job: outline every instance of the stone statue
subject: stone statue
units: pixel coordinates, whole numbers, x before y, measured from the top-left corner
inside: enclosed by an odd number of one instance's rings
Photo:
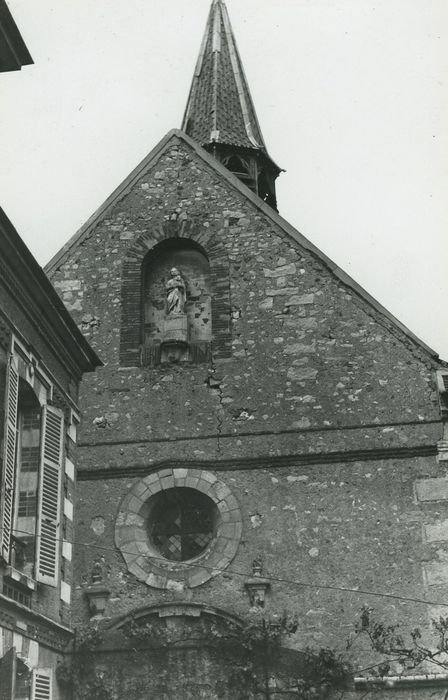
[[[182,277],[180,271],[174,267],[170,270],[171,277],[166,284],[167,300],[167,315],[176,314],[183,314],[186,300],[186,287],[184,279]]]

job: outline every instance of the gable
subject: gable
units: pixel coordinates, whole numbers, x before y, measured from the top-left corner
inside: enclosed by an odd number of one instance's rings
[[[378,313],[391,332],[398,334],[402,341],[417,347],[437,362],[441,362],[436,352],[420,339],[347,274],[291,225],[267,205],[229,171],[182,131],[174,129],[170,131],[137,167],[130,174],[81,228],[46,265],[45,270],[51,278],[79,246],[83,245],[96,229],[133,190],[142,178],[147,176],[152,172],[157,181],[157,164],[166,156],[172,146],[179,147],[187,154],[195,157],[197,165],[195,174],[196,178],[200,168],[218,180],[221,185],[234,194],[237,202],[254,208],[269,226],[274,226],[280,236],[288,238],[302,250],[308,253],[352,293],[359,300],[372,310]],[[171,202],[174,206],[171,216],[175,218],[176,212],[176,202]],[[161,186],[162,179],[157,184]]]
[[[114,430],[114,439],[132,440],[137,422],[150,443],[168,438],[190,440],[192,436],[228,436],[238,434],[257,435],[259,451],[271,454],[272,432],[283,434],[285,441],[318,440],[316,431],[331,431],[331,450],[341,450],[349,439],[358,444],[354,428],[373,433],[401,444],[397,426],[405,422],[411,435],[406,440],[435,443],[440,420],[434,369],[440,366],[437,357],[366,297],[308,242],[231,175],[180,134],[168,135],[152,160],[148,159],[135,171],[52,264],[52,282],[105,366],[85,388],[90,398],[84,405],[86,440],[97,439],[98,430]],[[212,335],[199,350],[173,361],[150,355],[148,343],[145,274],[147,261],[160,261],[158,253],[168,242],[173,249],[188,242],[200,249],[210,262]],[[150,300],[163,309],[166,298],[162,281],[160,298]],[[166,280],[171,267],[166,264],[162,276]],[[182,336],[193,351],[190,336]],[[167,456],[161,447],[160,460]],[[341,428],[337,445],[335,432]]]

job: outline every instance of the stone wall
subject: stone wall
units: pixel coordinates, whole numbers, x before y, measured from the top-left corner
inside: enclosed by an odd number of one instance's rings
[[[430,473],[425,459],[415,459],[387,460],[300,467],[278,467],[218,472],[219,481],[227,485],[236,500],[242,515],[242,535],[236,556],[223,572],[198,587],[158,590],[139,581],[130,573],[122,555],[115,547],[116,521],[123,498],[136,481],[124,478],[78,482],[77,540],[88,545],[77,547],[75,569],[84,573],[74,597],[74,614],[77,619],[87,619],[87,604],[84,591],[94,564],[100,557],[110,595],[105,615],[112,618],[129,613],[140,604],[150,605],[181,600],[223,608],[248,620],[255,619],[245,584],[252,576],[252,561],[259,557],[263,562],[263,575],[272,579],[265,610],[270,615],[281,615],[285,609],[300,622],[294,641],[299,644],[344,646],[362,605],[367,603],[389,617],[411,615],[415,625],[427,626],[428,608],[406,600],[388,601],[363,593],[369,591],[414,598],[425,598],[425,590],[421,562],[427,552],[420,534],[428,516],[415,500],[416,478],[423,472]],[[349,593],[332,588],[349,588]],[[437,473],[435,461],[432,472]]]
[[[95,563],[100,562],[111,593],[105,615],[113,617],[162,601],[188,600],[213,605],[250,619],[250,606],[244,584],[256,557],[262,556],[266,574],[273,578],[265,610],[277,615],[286,609],[300,619],[295,646],[342,644],[364,602],[380,609],[387,619],[412,615],[413,626],[428,622],[428,607],[405,599],[431,597],[436,580],[444,586],[445,545],[434,545],[445,537],[445,516],[421,495],[432,490],[424,484],[441,476],[436,459],[436,444],[442,433],[434,375],[438,361],[333,272],[270,216],[183,141],[173,136],[154,162],[133,179],[52,268],[52,281],[105,365],[81,385],[83,419],[79,463],[79,494],[76,525],[78,577],[74,612],[79,622],[90,617],[84,593]],[[130,573],[114,542],[116,515],[123,498],[139,479],[166,468],[204,469],[225,481],[241,508],[244,532],[235,558],[226,570],[195,589],[169,590],[150,587]],[[212,284],[227,292],[228,301],[215,310],[211,358],[207,363],[142,367],[138,269],[157,242],[178,236],[192,239],[211,256],[221,251]],[[396,593],[402,601],[368,596],[364,591]],[[439,564],[422,567],[429,546]],[[350,593],[324,587],[351,588]],[[123,328],[127,345],[123,355]]]

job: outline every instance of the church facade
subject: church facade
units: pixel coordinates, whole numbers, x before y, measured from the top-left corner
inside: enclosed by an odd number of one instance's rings
[[[277,213],[275,182],[281,168],[269,156],[259,126],[224,2],[213,1],[181,131],[171,130],[46,268],[51,281],[104,365],[81,384],[82,421],[78,446],[72,620],[78,636],[60,677],[62,691],[80,698],[247,698],[306,697],[314,686],[319,696],[410,698],[436,697],[446,679],[429,669],[391,680],[377,678],[370,692],[372,658],[366,649],[351,650],[347,656],[355,673],[320,679],[314,659],[327,648],[343,653],[362,606],[376,607],[381,618],[426,630],[448,600],[448,482],[444,471],[443,431],[446,364]]]

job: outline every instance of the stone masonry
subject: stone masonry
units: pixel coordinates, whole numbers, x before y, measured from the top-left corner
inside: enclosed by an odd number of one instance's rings
[[[373,605],[385,620],[409,618],[411,626],[426,626],[435,606],[411,602],[411,598],[445,603],[448,583],[448,489],[444,469],[436,461],[436,445],[442,434],[435,374],[442,363],[347,278],[335,271],[330,262],[191,140],[171,132],[48,268],[54,285],[105,366],[81,385],[80,403],[83,411],[79,450],[75,572],[74,613],[78,623],[87,623],[89,614],[85,593],[94,565],[100,562],[110,594],[104,616],[111,621],[147,606],[180,602],[217,607],[248,621],[255,615],[244,587],[255,558],[262,558],[264,575],[272,579],[265,606],[270,615],[281,615],[284,609],[298,617],[300,627],[289,643],[298,650],[308,645],[342,647],[363,604]],[[228,563],[201,583],[151,585],[151,570],[144,565],[139,576],[120,551],[126,542],[136,541],[143,521],[138,521],[144,490],[156,479],[181,477],[185,470],[221,482],[238,515],[239,534]],[[145,258],[160,241],[180,237],[194,241],[209,256],[212,286],[221,301],[212,308],[213,337],[209,362],[148,367],[142,364],[140,321],[141,279],[138,274]],[[144,542],[131,558],[134,563],[145,550]],[[392,600],[379,595],[392,592],[399,597]]]

